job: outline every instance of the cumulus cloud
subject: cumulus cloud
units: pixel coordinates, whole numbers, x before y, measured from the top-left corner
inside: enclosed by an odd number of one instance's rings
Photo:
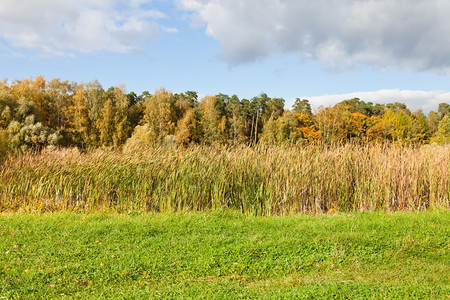
[[[348,67],[363,65],[384,69],[391,67],[442,73],[450,72],[450,2],[445,0],[269,0],[176,0],[181,8],[191,11],[194,20],[202,19],[206,27],[206,33],[219,41],[224,59],[233,64],[246,62],[276,54],[297,53],[301,58],[325,61],[332,65]]]
[[[0,5],[0,41],[4,40],[13,51],[20,49],[33,51],[40,54],[55,55],[72,55],[77,52],[90,52],[106,50],[116,52],[130,52],[137,51],[141,45],[156,39],[164,31],[170,31],[166,28],[162,28],[157,21],[166,16],[159,11],[145,8],[150,0],[66,0],[62,1],[54,0],[1,0]]]
[[[380,103],[381,104],[397,102],[404,103],[413,111],[420,109],[427,113],[432,110],[437,110],[439,103],[450,103],[450,92],[431,91],[405,90],[394,89],[392,90],[382,90],[371,92],[356,92],[344,94],[327,95],[308,97],[303,97],[309,100],[311,104],[316,107],[323,106],[331,106],[347,99],[358,98],[366,102]]]

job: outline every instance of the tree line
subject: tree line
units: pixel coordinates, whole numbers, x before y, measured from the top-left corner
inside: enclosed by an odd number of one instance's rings
[[[263,93],[250,99],[240,99],[235,95],[216,94],[199,99],[196,92],[173,93],[162,88],[153,92],[144,92],[138,95],[133,92],[127,93],[124,87],[118,86],[104,89],[98,81],[79,83],[58,79],[46,80],[41,76],[12,82],[0,81],[0,149],[16,151],[37,150],[50,145],[89,149],[103,147],[143,147],[151,145],[172,144],[185,146],[192,144],[255,145],[259,143],[278,145],[334,144],[351,142],[362,143],[392,142],[411,144],[432,143],[445,144],[450,142],[450,104],[440,103],[437,110],[426,114],[419,110],[412,113],[404,103],[375,104],[354,98],[329,107],[321,107],[313,111],[308,100],[297,98],[292,109],[286,109],[284,98],[272,98]]]

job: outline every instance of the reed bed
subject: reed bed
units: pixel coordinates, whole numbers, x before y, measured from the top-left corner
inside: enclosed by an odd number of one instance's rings
[[[406,210],[423,210],[429,208],[448,208],[450,193],[449,173],[450,159],[450,147],[427,146],[417,147],[374,145],[367,146],[347,145],[334,148],[312,147],[281,147],[233,148],[193,147],[185,149],[155,148],[129,153],[101,150],[81,154],[77,149],[46,150],[38,154],[29,154],[10,157],[0,165],[0,211],[53,211],[66,210],[97,211],[101,210],[120,212],[135,211],[175,212],[182,211],[206,211],[220,209],[237,209],[245,214],[262,215],[281,215],[338,211],[383,210],[387,211]]]

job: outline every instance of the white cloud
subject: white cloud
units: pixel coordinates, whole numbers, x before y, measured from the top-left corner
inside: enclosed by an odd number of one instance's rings
[[[391,67],[442,73],[448,73],[450,69],[450,1],[444,0],[277,0],[176,0],[180,7],[191,12],[194,20],[202,19],[206,27],[206,33],[219,41],[222,49],[222,58],[233,64],[250,61],[275,54],[296,53],[302,58],[325,61],[333,65],[351,67],[358,65],[367,65],[377,68],[387,69]]]
[[[85,53],[104,50],[116,52],[129,52],[136,51],[143,44],[155,39],[160,35],[162,30],[157,21],[166,16],[159,11],[145,8],[149,0],[66,0],[62,1],[54,0],[0,0],[0,40],[5,40],[12,53],[18,49],[33,51],[39,54],[50,55],[72,55],[77,52]]]
[[[301,97],[308,99],[314,107],[325,106],[331,106],[347,99],[358,98],[366,102],[370,102],[383,104],[396,102],[405,103],[411,111],[414,111],[420,109],[427,113],[432,110],[437,110],[439,103],[450,103],[450,92],[433,91],[403,90],[394,89],[392,90],[382,90],[371,92],[356,92],[344,94],[327,95],[307,97]]]
[[[178,33],[178,29],[173,27],[171,27],[161,26],[162,31],[169,33]]]

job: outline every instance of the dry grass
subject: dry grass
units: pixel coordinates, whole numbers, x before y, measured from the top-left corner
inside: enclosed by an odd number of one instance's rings
[[[449,179],[450,147],[425,146],[417,148],[398,146],[363,146],[347,145],[335,148],[310,147],[300,148],[267,147],[222,149],[210,147],[194,147],[186,149],[147,149],[138,153],[124,153],[99,150],[87,153],[79,153],[76,149],[48,150],[36,155],[25,155],[9,158],[0,167],[0,211],[106,210],[111,211],[198,211],[228,208],[241,210],[244,214],[267,215],[281,215],[301,213],[318,213],[334,211],[379,210],[421,210],[431,207],[448,208],[450,189]]]

